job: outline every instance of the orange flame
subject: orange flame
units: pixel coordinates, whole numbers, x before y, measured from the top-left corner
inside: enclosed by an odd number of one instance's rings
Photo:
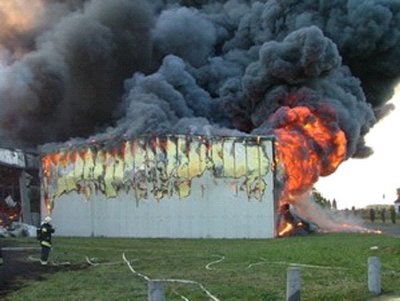
[[[91,155],[90,150],[89,148],[83,148],[85,149],[81,149],[80,154],[80,155],[82,159],[83,160],[85,161],[90,159]]]
[[[49,177],[50,175],[50,163],[49,156],[43,156],[42,159],[42,165],[44,177]]]
[[[330,120],[318,116],[316,111],[312,111],[307,107],[298,107],[292,108],[284,107],[277,112],[280,116],[273,115],[273,118],[279,118],[283,120],[275,132],[277,139],[275,144],[277,152],[277,160],[283,167],[287,178],[282,196],[281,201],[293,202],[293,196],[310,189],[320,176],[325,176],[331,174],[339,165],[344,160],[346,153],[346,138],[344,133]]]
[[[282,223],[279,227],[278,232],[278,236],[280,237],[285,236],[291,232],[294,228],[294,226],[290,223]]]
[[[283,190],[279,202],[279,206],[289,203],[296,204],[296,196],[310,190],[319,177],[328,175],[335,171],[341,162],[345,159],[347,142],[344,131],[340,130],[332,113],[329,109],[325,107],[320,111],[303,106],[299,106],[294,108],[284,107],[280,108],[269,120],[274,126],[274,131],[276,138],[275,146],[276,150],[276,165],[283,167],[285,180]],[[293,224],[289,221],[281,220],[278,226],[278,235],[279,237],[288,235],[298,227],[303,226]]]
[[[120,155],[122,160],[124,161],[126,156],[126,147],[128,142],[125,140],[123,141],[122,142],[120,148]]]

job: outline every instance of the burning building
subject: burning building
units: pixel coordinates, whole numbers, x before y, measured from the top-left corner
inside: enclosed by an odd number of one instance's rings
[[[63,180],[55,186],[53,164],[60,173],[80,165],[83,156],[106,156],[118,172],[121,168],[118,159],[123,143],[116,145],[117,153],[107,147],[121,140],[136,145],[145,136],[158,137],[156,152],[146,146],[146,153],[151,156],[164,149],[161,137],[242,137],[250,140],[254,137],[274,137],[273,143],[276,181],[275,207],[299,206],[298,200],[308,192],[320,176],[329,176],[345,159],[366,157],[372,153],[364,138],[373,125],[393,109],[389,102],[400,75],[400,34],[399,0],[334,0],[330,1],[258,0],[154,0],[73,0],[59,1],[37,0],[21,5],[20,1],[4,0],[0,6],[0,12],[4,20],[0,36],[0,139],[10,141],[16,147],[39,147],[43,155],[46,207],[54,203],[54,215],[67,196],[76,192],[61,193],[50,189],[76,185]],[[94,190],[81,183],[74,189],[89,195]],[[156,199],[166,194],[154,188],[151,194],[157,204],[166,204]],[[102,195],[110,196],[116,185],[107,185]],[[140,194],[137,202],[142,202],[142,190],[134,186],[130,193]],[[215,169],[207,172],[222,181]],[[97,141],[102,151],[95,148],[90,141]],[[151,172],[147,180],[154,181]],[[202,176],[189,179],[196,182]],[[93,200],[84,206],[94,205]],[[87,235],[94,231],[85,229]]]
[[[273,139],[266,137],[227,137],[181,136],[169,136],[145,137],[103,145],[94,143],[66,149],[61,149],[42,156],[43,212],[47,213],[51,211],[58,235],[152,237],[195,238],[269,238],[275,236],[276,206],[274,196]]]
[[[31,224],[38,224],[39,220],[40,206],[40,200],[39,189],[40,185],[38,176],[39,166],[37,159],[37,155],[23,152],[17,149],[0,148],[0,226],[7,228],[10,227],[13,221],[20,221]]]

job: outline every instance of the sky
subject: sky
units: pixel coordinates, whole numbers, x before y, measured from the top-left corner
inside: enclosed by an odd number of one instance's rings
[[[398,134],[400,130],[400,84],[396,87],[395,94],[390,102],[394,104],[396,108],[387,116],[378,122],[370,131],[366,137],[367,144],[373,148],[374,154],[367,158],[361,159],[350,159],[342,163],[334,173],[326,177],[321,177],[314,187],[326,198],[331,200],[336,199],[337,205],[339,209],[350,209],[353,205],[357,208],[362,208],[368,205],[379,204],[393,204],[397,196],[396,189],[400,187],[400,177],[399,173],[400,167],[400,138]]]

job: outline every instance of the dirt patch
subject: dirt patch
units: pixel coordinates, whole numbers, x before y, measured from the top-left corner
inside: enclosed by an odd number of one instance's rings
[[[4,298],[9,293],[19,289],[26,285],[27,281],[31,280],[36,281],[44,280],[47,275],[61,271],[77,270],[87,268],[87,265],[59,265],[49,262],[48,266],[42,266],[37,259],[40,257],[40,248],[28,246],[29,247],[17,246],[15,242],[3,239],[0,239],[0,249],[2,249],[1,255],[4,263],[0,267],[0,299]]]

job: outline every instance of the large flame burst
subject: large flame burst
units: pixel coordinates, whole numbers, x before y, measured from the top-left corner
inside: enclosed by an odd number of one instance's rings
[[[338,126],[331,110],[327,108],[312,109],[302,106],[292,108],[286,107],[281,108],[268,120],[275,124],[277,162],[282,165],[285,173],[285,185],[280,200],[280,204],[285,203],[294,203],[296,195],[303,193],[310,189],[317,180],[319,176],[325,176],[331,174],[345,158],[346,154],[346,138],[344,133]]]
[[[341,162],[345,159],[346,153],[346,138],[344,132],[339,128],[333,111],[328,107],[320,107],[313,109],[303,106],[293,107],[281,107],[269,120],[273,125],[275,129],[276,143],[275,142],[277,164],[281,166],[284,172],[284,186],[279,201],[279,207],[283,208],[289,203],[295,204],[297,196],[309,191],[320,176],[325,176],[334,172]],[[278,225],[278,236],[284,236],[291,232],[297,226],[292,224],[287,220],[281,219]]]

